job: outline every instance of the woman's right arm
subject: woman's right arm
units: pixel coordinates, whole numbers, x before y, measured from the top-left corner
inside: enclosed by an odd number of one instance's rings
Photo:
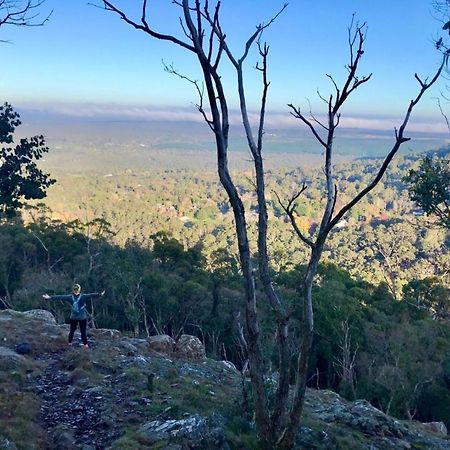
[[[71,295],[53,295],[51,296],[47,294],[44,294],[43,297],[44,299],[49,300],[59,300],[70,301],[71,299]]]

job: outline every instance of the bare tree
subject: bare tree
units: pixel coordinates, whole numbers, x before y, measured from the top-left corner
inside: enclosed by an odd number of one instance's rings
[[[325,153],[324,173],[326,189],[326,201],[317,235],[309,237],[303,234],[296,224],[296,201],[304,190],[305,185],[286,203],[282,205],[287,214],[298,237],[310,250],[310,256],[303,287],[304,303],[304,313],[302,331],[302,340],[298,362],[297,378],[294,402],[298,402],[300,413],[303,402],[307,375],[308,357],[312,343],[313,331],[313,310],[312,287],[318,264],[322,255],[325,243],[330,233],[337,223],[362,199],[377,186],[385,173],[390,163],[403,144],[411,139],[404,134],[414,108],[420,101],[424,94],[438,79],[447,62],[448,56],[445,52],[441,63],[431,80],[421,78],[415,73],[415,78],[419,85],[419,91],[415,98],[411,100],[399,128],[395,128],[394,141],[391,148],[382,162],[373,180],[337,212],[335,210],[339,191],[333,176],[333,147],[336,131],[340,122],[342,107],[352,94],[362,85],[370,81],[371,75],[361,77],[358,73],[358,67],[364,52],[365,32],[366,28],[365,24],[359,25],[352,22],[348,30],[349,62],[347,68],[348,74],[341,87],[337,83],[331,75],[327,75],[333,85],[334,93],[325,98],[319,93],[320,97],[326,105],[327,111],[326,116],[327,120],[324,124],[311,113],[306,115],[297,107],[290,103],[291,114],[302,122],[310,130],[314,137],[324,149]]]
[[[48,21],[53,11],[42,17],[39,9],[45,2],[45,0],[0,0],[0,27],[8,25],[17,26],[42,26]]]
[[[265,174],[262,154],[266,103],[269,85],[267,70],[269,47],[261,42],[261,35],[287,6],[286,3],[269,22],[259,24],[244,44],[242,52],[237,58],[228,47],[226,34],[222,29],[220,18],[220,1],[211,6],[208,0],[173,0],[182,10],[180,21],[183,38],[157,31],[149,22],[150,6],[147,0],[142,1],[139,20],[135,20],[127,13],[115,6],[113,1],[102,0],[98,6],[116,14],[127,24],[153,38],[171,42],[194,54],[204,75],[202,84],[179,73],[169,65],[166,69],[192,83],[200,97],[197,107],[215,137],[219,178],[228,196],[234,215],[242,274],[245,281],[246,325],[242,340],[246,346],[253,392],[257,432],[262,448],[292,449],[303,408],[306,387],[308,363],[313,334],[313,314],[312,285],[327,237],[333,228],[347,212],[377,185],[401,145],[410,139],[403,135],[413,109],[427,90],[438,79],[447,56],[430,82],[415,76],[420,85],[419,94],[411,102],[399,129],[395,131],[394,143],[372,182],[336,213],[335,208],[338,192],[332,172],[333,140],[339,123],[341,107],[358,87],[369,81],[370,77],[359,77],[357,73],[358,65],[364,52],[365,27],[356,25],[349,28],[350,62],[348,66],[348,75],[342,87],[329,75],[336,92],[326,99],[322,97],[327,106],[327,123],[323,124],[313,116],[305,116],[300,109],[290,105],[291,113],[305,124],[325,150],[326,204],[319,230],[315,236],[306,236],[298,227],[296,221],[296,202],[306,188],[304,184],[288,202],[280,201],[298,237],[310,250],[310,257],[302,288],[304,305],[304,314],[294,390],[290,396],[290,373],[289,326],[292,315],[275,288],[270,275],[267,242],[268,217],[265,190]],[[255,186],[259,208],[257,254],[260,281],[272,308],[277,325],[277,338],[279,357],[279,376],[273,407],[269,409],[265,388],[265,366],[261,349],[254,270],[244,206],[228,167],[229,113],[227,98],[220,74],[221,62],[226,59],[231,63],[236,73],[241,116],[255,170]],[[254,131],[248,115],[244,78],[244,64],[253,46],[257,46],[261,59],[256,68],[261,72],[262,86],[259,120]],[[209,104],[205,108],[205,97]]]

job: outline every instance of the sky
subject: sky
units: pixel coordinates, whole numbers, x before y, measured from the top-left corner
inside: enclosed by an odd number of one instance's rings
[[[0,44],[3,60],[0,89],[3,99],[19,107],[74,116],[132,118],[171,120],[201,120],[193,105],[197,100],[196,93],[190,84],[165,72],[162,61],[173,65],[180,72],[193,79],[201,79],[197,61],[192,54],[170,43],[156,40],[142,32],[133,29],[112,13],[95,7],[83,0],[47,0],[41,8],[41,18],[53,9],[50,19],[43,27],[18,28],[5,26],[0,29],[0,39],[9,42]],[[290,126],[293,122],[286,105],[290,103],[309,109],[309,103],[319,118],[325,106],[317,97],[317,91],[327,97],[333,88],[325,74],[330,74],[341,84],[346,76],[345,65],[348,61],[347,29],[353,14],[368,26],[365,50],[361,67],[361,76],[373,73],[371,81],[359,89],[343,110],[343,126],[385,129],[401,116],[419,89],[413,73],[417,73],[424,78],[433,74],[440,62],[440,55],[433,47],[441,26],[428,0],[292,0],[287,8],[262,37],[270,44],[268,75],[270,82],[268,123],[277,126]],[[283,6],[282,0],[222,0],[222,25],[234,53],[238,56],[242,53],[245,40],[254,30],[257,24],[268,20]],[[429,92],[415,114],[413,125],[417,131],[447,132],[435,99],[445,88],[446,80],[442,80],[439,86]],[[180,8],[169,0],[149,1],[148,19],[156,31],[175,34],[185,39],[179,25]],[[259,72],[254,69],[258,54],[249,55],[245,73],[249,106],[252,111],[258,109],[261,84]],[[231,107],[238,107],[233,69],[225,63],[222,72]],[[141,0],[117,0],[116,4],[137,20],[140,16]]]

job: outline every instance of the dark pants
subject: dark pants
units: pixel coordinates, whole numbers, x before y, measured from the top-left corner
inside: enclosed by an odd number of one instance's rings
[[[87,319],[82,320],[78,320],[70,319],[70,330],[68,339],[69,343],[71,343],[73,339],[74,333],[76,329],[78,324],[79,324],[80,328],[80,331],[83,344],[87,344],[87,337],[86,333],[87,325]]]

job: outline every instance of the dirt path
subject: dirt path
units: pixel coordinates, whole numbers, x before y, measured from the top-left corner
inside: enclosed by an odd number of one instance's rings
[[[50,448],[65,449],[75,448],[86,449],[107,449],[121,434],[117,426],[110,420],[105,419],[103,413],[107,407],[105,400],[101,393],[94,389],[81,390],[72,386],[69,375],[58,367],[58,362],[63,352],[43,353],[36,358],[46,365],[42,375],[37,380],[35,388],[37,393],[42,400],[40,420],[42,427],[47,430],[52,443]],[[87,350],[80,348],[80,352]]]

